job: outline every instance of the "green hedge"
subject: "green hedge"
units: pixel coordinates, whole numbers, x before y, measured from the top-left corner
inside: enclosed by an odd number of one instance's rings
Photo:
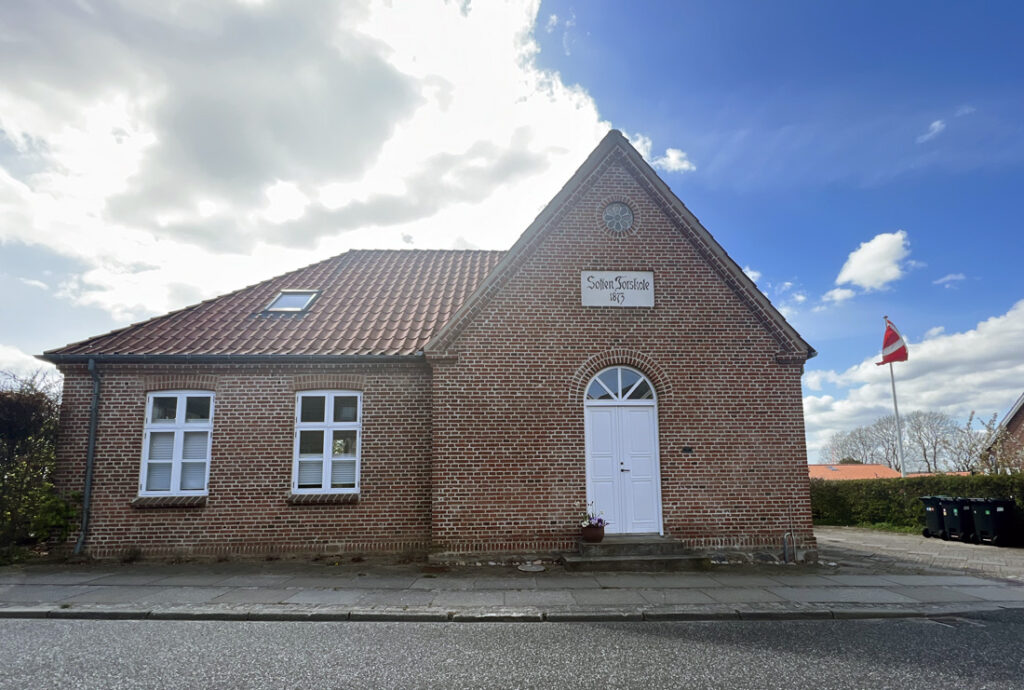
[[[815,524],[850,526],[886,523],[897,526],[923,528],[925,515],[920,496],[937,495],[989,498],[1015,498],[1018,531],[1024,522],[1024,474],[1008,475],[978,475],[974,476],[942,475],[901,479],[833,480],[811,479],[812,518]]]

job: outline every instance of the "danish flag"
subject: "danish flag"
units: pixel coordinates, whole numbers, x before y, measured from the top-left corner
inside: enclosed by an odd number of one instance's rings
[[[907,346],[902,336],[892,322],[885,316],[886,328],[883,340],[882,361],[875,364],[880,365],[900,361],[906,361],[908,358],[908,353]]]

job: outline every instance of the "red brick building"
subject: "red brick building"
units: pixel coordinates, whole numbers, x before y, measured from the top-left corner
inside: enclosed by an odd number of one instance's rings
[[[92,466],[85,550],[102,557],[131,549],[153,554],[439,550],[516,552],[575,548],[582,506],[590,500],[610,521],[610,533],[662,534],[699,549],[777,550],[788,531],[801,549],[813,549],[800,380],[804,362],[815,354],[621,135],[612,131],[509,251],[354,251],[191,307],[44,354],[65,374],[58,482],[66,491],[81,491]]]

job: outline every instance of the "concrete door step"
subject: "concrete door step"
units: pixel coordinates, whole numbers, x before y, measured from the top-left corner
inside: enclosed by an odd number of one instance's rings
[[[689,553],[691,554],[641,554],[619,555],[563,555],[562,560],[565,569],[571,571],[637,571],[650,572],[706,570],[712,566],[709,556]]]

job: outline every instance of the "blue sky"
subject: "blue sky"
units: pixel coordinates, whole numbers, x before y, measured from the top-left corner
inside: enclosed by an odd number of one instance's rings
[[[936,409],[960,418],[1004,412],[1024,388],[1024,314],[1018,198],[1024,185],[1024,10],[1014,3],[615,2],[323,2],[118,3],[83,0],[72,4],[28,3],[5,7],[0,35],[0,286],[8,297],[0,307],[0,368],[34,367],[29,355],[213,296],[354,247],[508,247],[611,126],[625,132],[688,207],[818,351],[805,373],[805,405],[811,461],[830,434],[868,422],[891,410],[887,372],[870,364],[880,349],[885,313],[902,329],[911,345],[911,361],[897,367],[902,409]]]

